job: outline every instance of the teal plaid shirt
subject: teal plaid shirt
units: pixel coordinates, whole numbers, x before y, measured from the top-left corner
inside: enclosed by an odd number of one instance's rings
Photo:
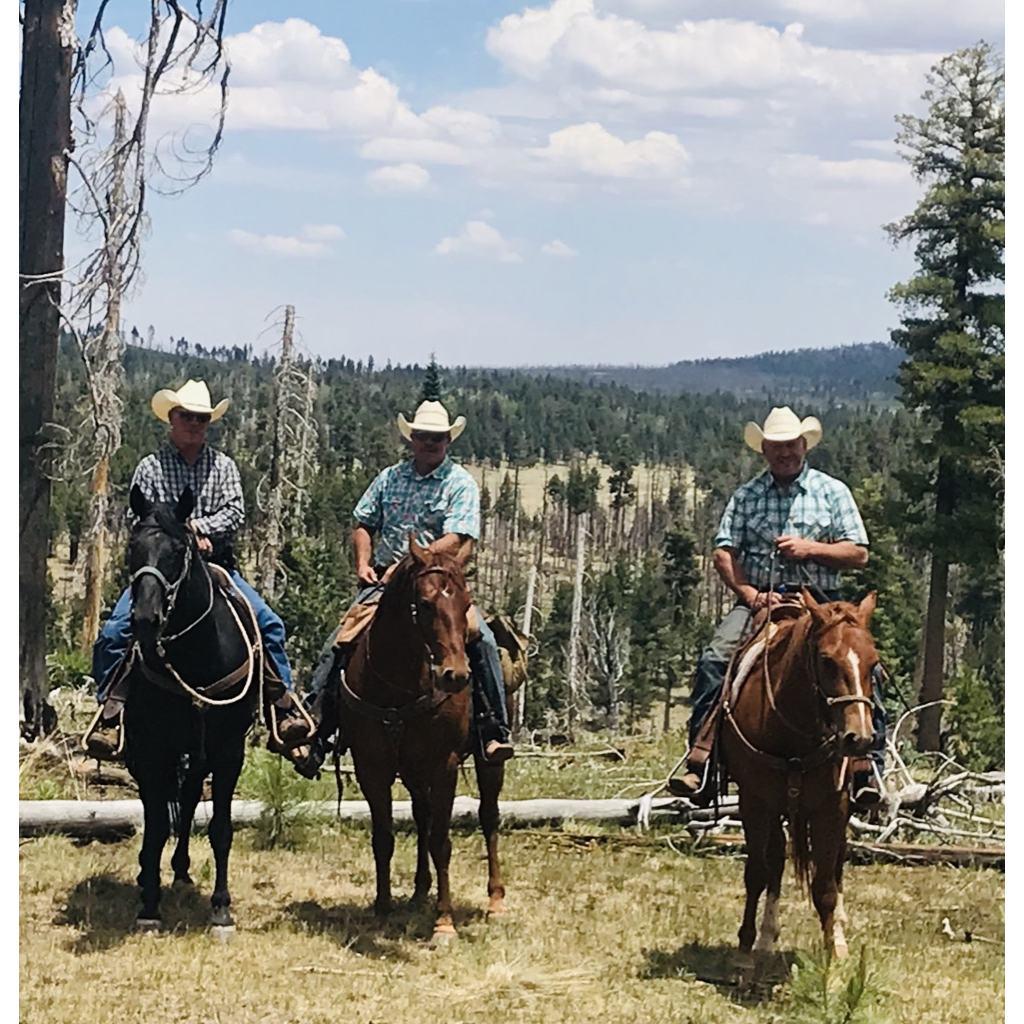
[[[373,565],[386,567],[401,558],[408,550],[408,535],[411,530],[419,543],[425,545],[448,533],[455,533],[478,539],[480,532],[480,496],[477,484],[467,470],[448,458],[426,476],[416,474],[411,458],[384,469],[367,488],[354,509],[353,516],[360,523],[378,535],[373,556]]]
[[[769,588],[774,540],[781,535],[792,535],[823,542],[849,541],[867,547],[868,538],[858,509],[850,490],[843,482],[810,467],[805,463],[801,473],[785,491],[779,487],[768,469],[738,488],[728,502],[714,540],[715,548],[733,548],[749,582],[760,589]],[[838,590],[840,576],[838,571],[811,560],[800,562],[779,557],[776,561],[774,583],[806,584],[807,580],[800,567],[806,570],[811,582],[823,590]]]

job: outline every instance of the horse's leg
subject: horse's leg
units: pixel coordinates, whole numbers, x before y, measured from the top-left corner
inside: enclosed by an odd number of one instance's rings
[[[213,811],[209,827],[209,838],[215,861],[215,884],[211,899],[212,911],[211,922],[214,927],[233,927],[234,922],[230,912],[231,899],[228,886],[228,865],[233,836],[233,826],[231,818],[231,803],[244,758],[244,736],[240,736],[228,750],[221,752],[212,766],[212,793]]]
[[[418,787],[410,790],[412,803],[412,811],[417,830],[417,861],[413,902],[419,902],[425,900],[429,893],[432,881],[430,867],[429,844],[431,813],[429,789]]]
[[[191,885],[192,880],[189,874],[190,861],[189,852],[190,835],[196,808],[202,792],[204,776],[201,772],[193,769],[188,772],[182,782],[179,805],[179,831],[176,847],[171,859],[171,864],[174,874],[174,882]]]
[[[759,900],[766,886],[768,878],[768,866],[767,853],[772,826],[769,814],[763,802],[756,798],[745,800],[742,788],[740,794],[740,813],[744,831],[747,854],[744,872],[746,898],[742,922],[738,932],[739,948],[737,959],[741,986],[747,986],[752,979],[754,965],[752,951],[756,935],[756,917]]]
[[[455,936],[449,880],[449,868],[451,852],[450,825],[457,778],[457,760],[453,753],[435,776],[431,791],[430,851],[437,877],[437,913],[433,938],[435,942],[443,942]]]
[[[393,832],[391,782],[394,777],[393,772],[386,772],[379,764],[368,769],[361,758],[356,758],[357,779],[370,808],[372,827],[372,844],[376,873],[376,896],[374,904],[375,913],[379,916],[387,915],[392,909],[390,877],[390,866],[394,848],[394,836]]]
[[[840,808],[840,817],[843,822],[843,826],[840,832],[839,846],[835,868],[836,888],[837,889],[833,931],[835,951],[837,956],[841,958],[847,954],[848,950],[847,941],[845,935],[845,927],[848,923],[848,917],[845,910],[843,894],[843,874],[847,848],[847,824],[849,816],[848,799],[845,794],[840,797],[847,805]]]
[[[171,794],[165,774],[158,767],[148,779],[144,771],[137,780],[144,811],[143,837],[139,857],[140,870],[137,880],[141,889],[142,907],[137,918],[137,928],[155,928],[159,925],[160,877],[160,862],[162,851],[170,833],[168,800]]]
[[[849,953],[841,922],[837,921],[836,915],[837,909],[841,910],[838,887],[839,861],[845,843],[843,819],[836,804],[827,804],[810,817],[811,848],[814,872],[811,887],[812,899],[820,920],[826,949],[837,958],[843,958]]]
[[[762,954],[769,954],[774,952],[780,931],[778,916],[778,908],[785,865],[785,838],[780,817],[775,819],[769,825],[766,850],[767,892],[759,930],[755,944],[755,952]]]
[[[488,876],[489,916],[497,916],[507,913],[504,903],[505,889],[501,875],[498,851],[498,837],[500,821],[499,798],[504,783],[504,764],[486,764],[475,754],[474,760],[480,796],[479,813],[480,826],[485,839],[488,861]]]

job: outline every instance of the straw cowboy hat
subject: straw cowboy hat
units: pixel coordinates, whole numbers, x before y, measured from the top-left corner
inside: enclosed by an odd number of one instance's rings
[[[450,422],[447,411],[441,403],[436,401],[424,401],[417,408],[412,422],[407,421],[402,412],[397,415],[397,425],[400,432],[405,439],[409,440],[413,431],[419,431],[433,433],[449,433],[451,442],[456,440],[466,427],[466,418],[460,414],[454,422]]]
[[[789,441],[802,436],[806,438],[808,450],[816,446],[822,438],[822,427],[818,419],[812,416],[801,419],[788,407],[774,407],[765,420],[763,429],[751,421],[746,424],[744,431],[744,439],[748,446],[761,454],[763,441]]]
[[[189,412],[209,414],[212,422],[220,419],[230,405],[230,399],[223,399],[215,406],[211,406],[211,398],[207,383],[190,379],[177,391],[170,389],[163,389],[154,394],[150,404],[155,415],[164,422],[169,422],[169,414],[175,408],[181,408]]]

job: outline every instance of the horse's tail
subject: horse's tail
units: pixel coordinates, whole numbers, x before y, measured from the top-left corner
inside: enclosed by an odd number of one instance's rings
[[[789,818],[790,850],[795,875],[798,886],[803,892],[807,892],[810,882],[813,862],[811,851],[809,818],[798,808]]]

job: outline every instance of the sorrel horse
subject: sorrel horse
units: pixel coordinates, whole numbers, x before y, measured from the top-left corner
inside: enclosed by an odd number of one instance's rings
[[[845,758],[866,755],[872,739],[872,670],[879,659],[868,626],[877,598],[873,592],[858,604],[843,602],[818,604],[806,589],[802,591],[806,611],[773,624],[777,631],[768,641],[762,632],[743,650],[738,675],[745,675],[737,695],[725,694],[720,738],[729,775],[737,782],[747,853],[745,872],[746,904],[739,933],[740,980],[749,980],[755,964],[752,952],[771,953],[779,934],[777,909],[785,860],[785,841],[781,820],[787,818],[795,873],[802,889],[809,883],[812,900],[819,916],[826,948],[839,958],[847,954],[842,888],[842,874],[850,809]],[[755,929],[758,901],[768,889],[760,930]]]
[[[128,542],[132,598],[131,626],[134,640],[131,683],[125,706],[125,762],[136,781],[144,808],[144,824],[138,881],[143,899],[136,926],[143,930],[159,928],[160,857],[170,833],[169,806],[178,806],[177,845],[171,860],[175,883],[190,884],[189,834],[206,775],[212,774],[213,813],[208,832],[216,866],[211,922],[215,929],[233,929],[228,886],[228,861],[232,841],[231,802],[244,759],[244,737],[253,720],[260,684],[261,664],[258,628],[245,606],[237,610],[214,583],[215,569],[202,561],[193,532],[184,525],[195,504],[191,490],[186,488],[176,504],[151,504],[136,485],[131,491],[130,506],[138,519]]]
[[[375,911],[382,916],[391,910],[390,864],[394,847],[391,786],[398,776],[410,792],[418,840],[413,901],[425,900],[431,888],[430,859],[437,874],[437,903],[433,942],[443,942],[455,936],[449,880],[451,845],[449,833],[458,768],[469,749],[471,704],[470,670],[465,648],[470,600],[463,571],[468,545],[456,556],[433,552],[410,539],[410,552],[397,566],[383,592],[373,622],[356,643],[340,685],[340,699],[346,710],[346,732],[359,784],[370,806],[376,877]],[[480,822],[488,851],[490,915],[504,914],[504,890],[498,858],[498,799],[503,781],[503,765],[487,765],[474,753],[480,796]]]

